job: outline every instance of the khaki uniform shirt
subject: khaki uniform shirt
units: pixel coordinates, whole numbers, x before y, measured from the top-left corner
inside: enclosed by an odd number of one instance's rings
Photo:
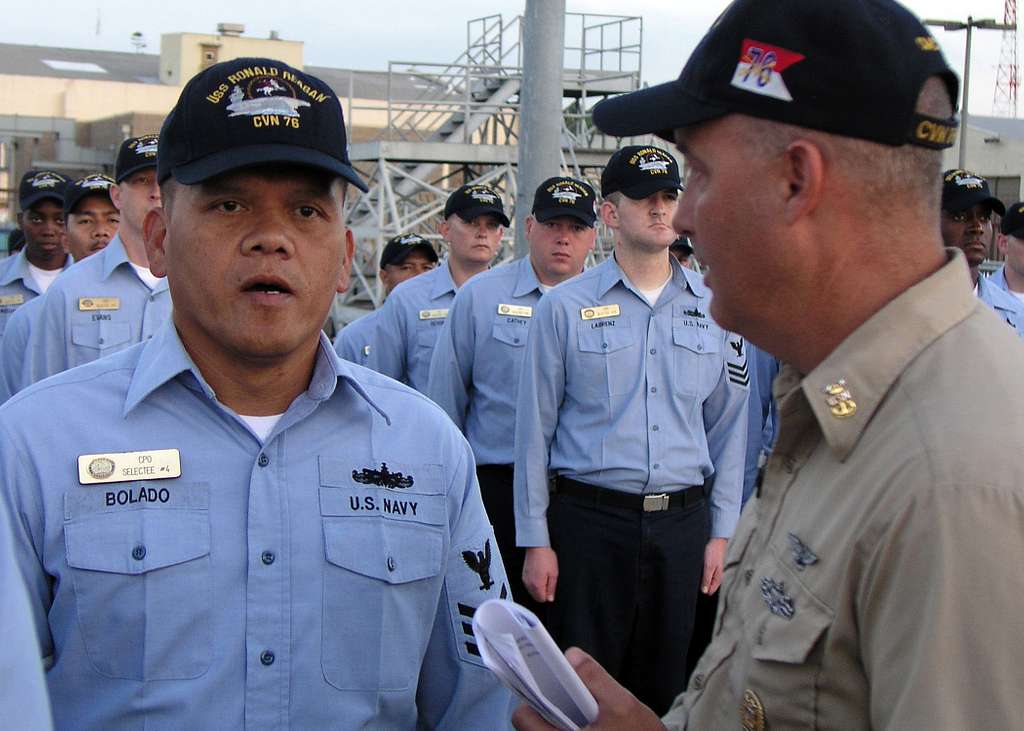
[[[899,296],[861,326],[804,379],[785,368],[774,385],[780,413],[780,437],[767,467],[760,496],[748,503],[729,550],[714,637],[683,694],[664,719],[670,729],[1010,729],[1024,726],[1024,348],[1013,331],[972,295],[963,256],[955,254],[941,270]]]

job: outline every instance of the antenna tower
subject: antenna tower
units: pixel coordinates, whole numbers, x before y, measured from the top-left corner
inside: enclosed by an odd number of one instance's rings
[[[1017,117],[1018,66],[1017,61],[1017,35],[1016,30],[1003,31],[1002,45],[997,75],[993,103],[993,116],[1012,117]],[[1017,19],[1016,0],[1005,0],[1004,13],[1004,23],[1011,24],[1016,28]]]

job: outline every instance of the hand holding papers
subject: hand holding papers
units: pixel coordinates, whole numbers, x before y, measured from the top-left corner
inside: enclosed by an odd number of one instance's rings
[[[481,604],[474,614],[473,629],[483,661],[501,680],[551,724],[567,731],[576,731],[597,719],[598,707],[595,701],[539,620],[532,612],[511,601],[492,599]]]

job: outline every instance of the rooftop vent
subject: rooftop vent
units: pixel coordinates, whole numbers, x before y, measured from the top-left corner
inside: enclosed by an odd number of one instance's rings
[[[245,28],[244,24],[236,23],[229,23],[223,22],[217,24],[217,31],[220,35],[236,37],[240,36],[245,32]]]

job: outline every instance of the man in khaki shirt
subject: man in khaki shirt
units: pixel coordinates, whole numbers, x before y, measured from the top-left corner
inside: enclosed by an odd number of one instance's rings
[[[737,0],[698,46],[678,81],[601,103],[593,112],[596,126],[617,137],[651,132],[673,138],[687,157],[687,187],[674,223],[709,269],[706,282],[713,291],[711,316],[788,363],[774,384],[780,419],[778,443],[729,547],[714,637],[684,692],[661,721],[616,685],[594,661],[574,649],[568,655],[601,708],[594,728],[669,729],[1009,729],[1024,724],[1024,464],[1017,458],[1024,438],[1024,350],[1015,334],[963,285],[967,270],[962,253],[943,251],[938,225],[940,150],[955,140],[957,81],[922,24],[892,1]],[[519,709],[514,719],[520,730],[546,727],[529,709]]]

